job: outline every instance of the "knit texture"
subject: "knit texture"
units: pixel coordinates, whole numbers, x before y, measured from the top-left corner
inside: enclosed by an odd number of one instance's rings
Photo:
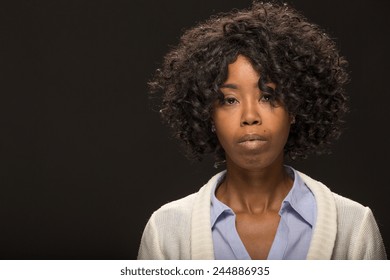
[[[308,253],[307,259],[322,260],[337,259],[341,260],[354,259],[386,259],[386,252],[380,232],[372,212],[369,208],[349,199],[334,193],[322,183],[314,180],[305,174],[298,172],[305,183],[313,193],[317,204],[317,219]],[[210,204],[212,187],[226,171],[223,171],[216,175],[196,193],[175,201],[168,203],[153,213],[146,226],[142,237],[138,255],[138,259],[169,259],[173,260],[204,259],[214,259],[214,254],[210,218]]]

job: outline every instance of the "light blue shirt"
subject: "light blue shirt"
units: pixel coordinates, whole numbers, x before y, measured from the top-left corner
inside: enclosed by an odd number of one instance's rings
[[[312,235],[312,231],[316,221],[316,202],[313,194],[305,184],[300,176],[293,168],[286,166],[287,170],[294,182],[292,188],[283,201],[279,212],[280,220],[274,240],[267,259],[271,260],[294,259],[306,259]],[[221,183],[219,182],[213,187],[211,201],[211,225],[215,259],[225,260],[249,260],[251,259],[236,229],[235,222],[236,216],[232,209],[217,199],[215,195],[216,187]],[[221,180],[225,179],[222,176]]]

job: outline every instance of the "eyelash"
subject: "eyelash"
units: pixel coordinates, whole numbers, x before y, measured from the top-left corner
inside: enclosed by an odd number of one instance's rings
[[[238,100],[236,98],[232,97],[227,97],[223,99],[222,104],[229,105],[233,105],[233,104],[238,102]],[[272,95],[268,94],[263,94],[260,99],[260,101],[268,103],[272,103],[273,101]]]
[[[226,97],[228,98],[224,98],[222,103],[228,105],[233,105],[233,103],[237,103],[239,101],[235,98],[231,97]]]
[[[273,100],[273,96],[269,94],[263,94],[261,97],[261,99],[266,99],[265,102],[272,102]]]

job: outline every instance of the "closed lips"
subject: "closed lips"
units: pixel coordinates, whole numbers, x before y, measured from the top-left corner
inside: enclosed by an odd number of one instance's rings
[[[248,134],[244,136],[240,138],[239,137],[238,143],[243,143],[249,141],[267,141],[267,139],[263,136],[256,134]]]

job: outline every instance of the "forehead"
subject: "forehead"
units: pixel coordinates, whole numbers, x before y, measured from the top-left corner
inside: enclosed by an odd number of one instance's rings
[[[260,77],[260,75],[256,69],[254,68],[252,63],[247,57],[240,55],[231,63],[227,65],[227,77],[226,81],[233,80],[254,80],[258,81]]]

